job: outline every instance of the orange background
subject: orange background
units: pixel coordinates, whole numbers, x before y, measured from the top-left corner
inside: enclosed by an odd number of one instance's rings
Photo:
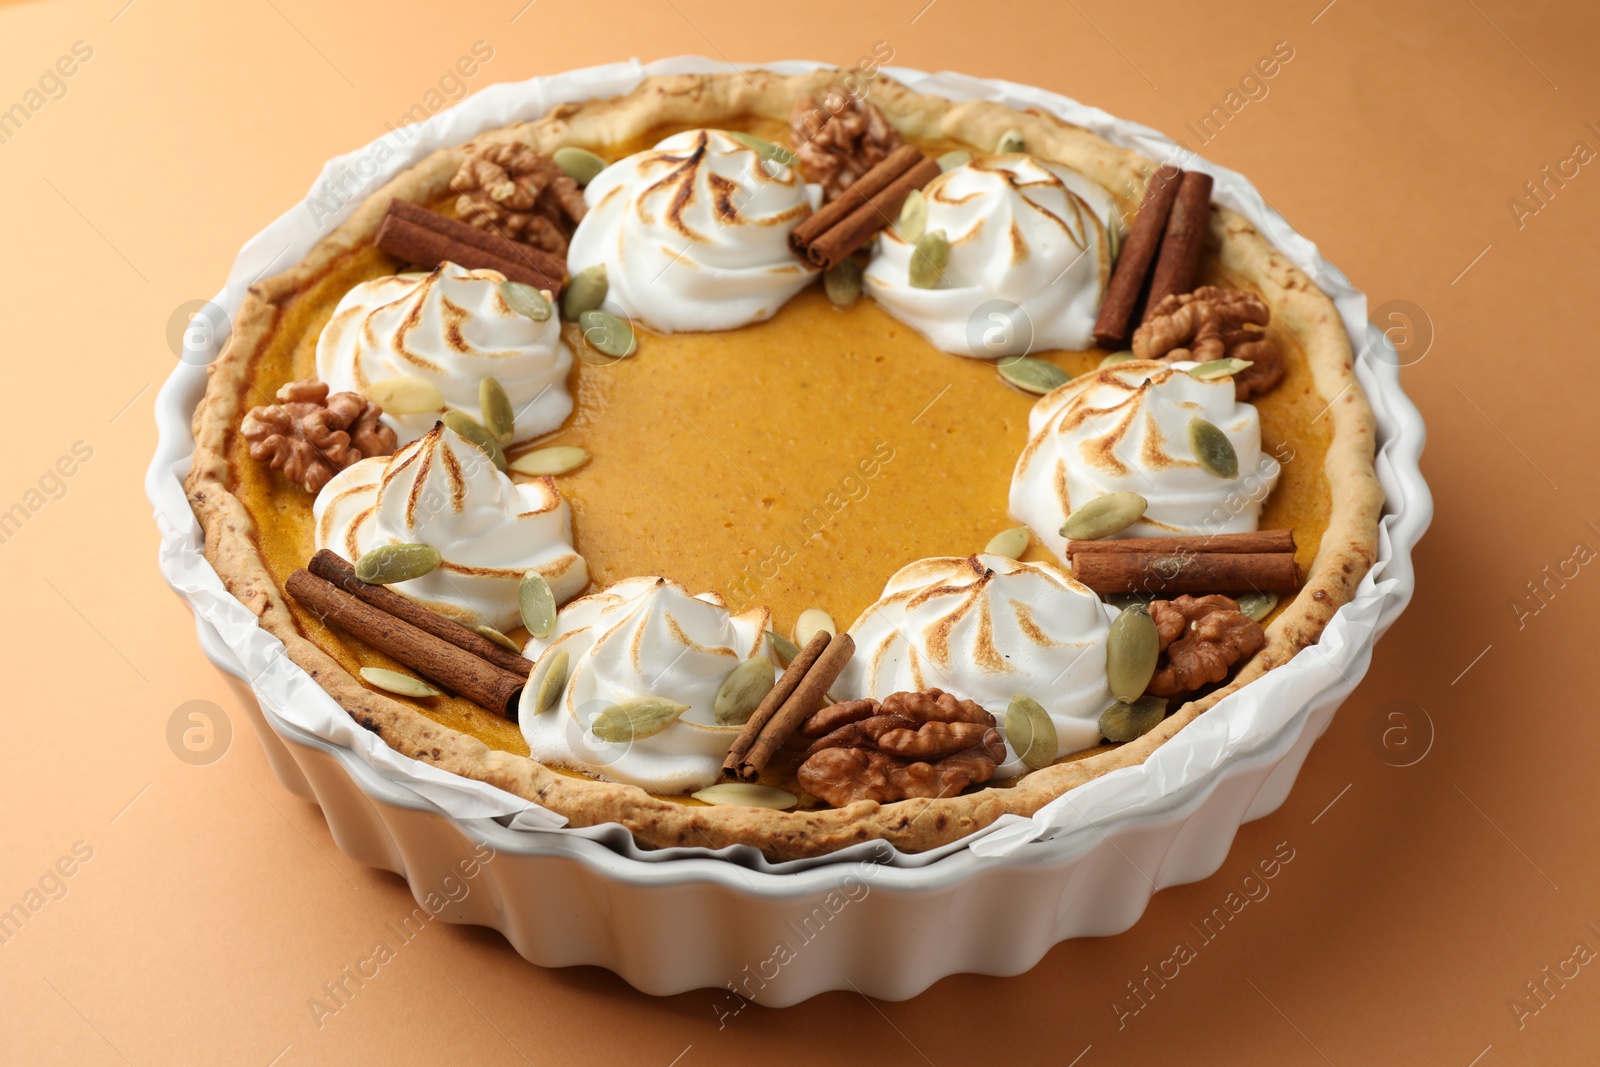
[[[1595,659],[1597,573],[1573,563],[1560,583],[1542,572],[1600,548],[1593,325],[1600,176],[1584,166],[1519,223],[1506,202],[1583,140],[1600,149],[1600,8],[1583,3],[1266,0],[1227,4],[928,0],[815,2],[804,19],[700,0],[517,0],[462,6],[264,0],[224,5],[99,0],[0,7],[0,107],[8,107],[80,39],[95,53],[0,151],[6,395],[0,511],[21,500],[81,440],[94,451],[0,550],[6,750],[0,785],[0,910],[45,882],[57,892],[0,951],[0,1060],[18,1063],[631,1063],[1008,1062],[1513,1065],[1593,1062],[1600,1053],[1600,960],[1534,1002],[1523,985],[1600,946],[1600,853],[1595,843],[1600,726],[1582,680]],[[751,1007],[718,1031],[712,992],[652,1000],[601,970],[539,971],[488,930],[432,926],[320,1030],[305,1001],[414,906],[403,882],[346,860],[316,810],[279,788],[231,695],[198,651],[188,612],[161,584],[141,478],[155,441],[151,400],[174,362],[165,334],[175,308],[216,292],[240,243],[303,195],[324,159],[377,137],[479,39],[496,50],[471,87],[633,56],[807,57],[849,65],[886,40],[901,64],[1037,83],[1159,128],[1246,175],[1379,305],[1409,316],[1407,383],[1433,433],[1424,466],[1439,500],[1433,532],[1420,549],[1417,602],[1390,634],[1279,812],[1242,830],[1224,868],[1203,883],[1163,891],[1131,932],[1059,946],[1023,978],[951,977],[907,1004],[836,992],[783,1012]],[[1268,857],[1290,848],[1294,857],[1220,936],[1120,1030],[1112,1004]],[[194,699],[226,707],[235,736],[222,759],[202,767],[177,759],[166,738],[173,710]],[[1207,144],[1185,131],[1281,40],[1295,58]]]

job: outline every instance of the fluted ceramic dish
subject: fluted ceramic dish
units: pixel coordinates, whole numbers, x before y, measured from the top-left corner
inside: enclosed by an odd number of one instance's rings
[[[437,145],[463,142],[481,130],[538,117],[560,102],[626,93],[645,76],[727,70],[726,64],[685,56],[646,65],[630,62],[493,87],[432,119],[330,162],[311,195],[246,245],[209,315],[219,334],[188,350],[156,401],[160,441],[145,482],[162,535],[162,572],[195,611],[201,646],[238,693],[283,787],[321,806],[337,844],[353,860],[400,874],[440,919],[495,927],[527,959],[542,966],[599,965],[653,995],[711,987],[774,1007],[846,987],[888,1000],[908,998],[953,973],[1016,974],[1027,970],[1062,939],[1124,931],[1139,918],[1156,889],[1206,878],[1220,866],[1240,825],[1270,814],[1283,802],[1311,746],[1368,668],[1375,642],[1409,602],[1415,584],[1410,555],[1432,516],[1431,497],[1419,469],[1424,423],[1399,385],[1397,352],[1367,320],[1365,299],[1237,175],[1186,154],[1161,135],[1060,96],[1005,82],[888,67],[884,73],[920,92],[1044,109],[1146,155],[1214,174],[1218,200],[1243,213],[1334,300],[1358,353],[1356,372],[1378,422],[1377,474],[1387,497],[1376,564],[1315,646],[1224,700],[1157,750],[1150,759],[1070,791],[1031,820],[1012,817],[965,844],[922,856],[903,856],[879,843],[813,862],[769,865],[751,850],[644,852],[618,827],[568,831],[496,802],[496,792],[398,756],[361,730],[307,729],[324,720],[304,709],[326,697],[226,591],[202,555],[200,533],[180,484],[193,448],[189,419],[205,388],[204,367],[250,282],[302,255],[369,190]],[[462,891],[440,892],[485,845],[494,851]],[[818,63],[763,64],[785,74],[814,69]],[[340,194],[354,174],[360,193]]]

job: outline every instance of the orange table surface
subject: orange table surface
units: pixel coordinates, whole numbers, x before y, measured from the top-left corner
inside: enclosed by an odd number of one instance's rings
[[[687,0],[513,0],[473,5],[87,0],[0,5],[0,113],[21,101],[28,121],[0,129],[0,276],[6,345],[0,513],[21,502],[27,516],[0,539],[5,757],[0,779],[0,912],[22,903],[29,918],[0,941],[0,1061],[21,1064],[592,1064],[1055,1063],[1539,1065],[1600,1062],[1600,727],[1583,672],[1597,659],[1600,525],[1594,314],[1600,225],[1600,9],[1591,3],[1310,0],[1218,4],[940,0],[760,5]],[[601,969],[539,970],[487,929],[430,926],[335,1016],[316,1019],[307,1002],[414,906],[403,882],[345,859],[316,811],[278,786],[242,713],[197,647],[188,611],[161,583],[141,477],[155,442],[151,401],[175,360],[169,336],[175,312],[216,292],[239,245],[302,196],[325,159],[371,140],[449,81],[451,66],[481,40],[494,52],[464,89],[640,55],[855,62],[883,42],[900,64],[1036,83],[1161,129],[1254,180],[1267,198],[1361,287],[1408,354],[1404,381],[1430,424],[1426,467],[1438,513],[1418,555],[1418,592],[1276,814],[1243,828],[1223,869],[1202,883],[1162,891],[1127,934],[1060,944],[1024,977],[952,977],[905,1004],[836,992],[784,1011],[752,1007],[720,1026],[715,992],[650,999]],[[188,701],[214,702],[233,738],[203,765],[177,758],[168,723]],[[1213,941],[1195,930],[1266,858],[1293,855]],[[1186,941],[1197,957],[1144,1002],[1128,991]],[[1293,52],[1269,82],[1247,77],[1275,47]]]

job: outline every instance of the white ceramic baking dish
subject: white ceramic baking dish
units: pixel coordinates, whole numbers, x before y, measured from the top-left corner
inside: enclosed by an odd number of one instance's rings
[[[1359,351],[1357,373],[1378,418],[1378,474],[1388,497],[1378,563],[1316,647],[1224,701],[1166,743],[1146,764],[1116,772],[1070,793],[1033,820],[1011,819],[968,844],[923,857],[902,856],[880,844],[817,863],[770,864],[748,851],[640,850],[620,828],[568,830],[518,800],[488,788],[464,790],[437,769],[402,759],[360,730],[307,729],[326,720],[303,710],[326,698],[226,592],[200,553],[200,534],[180,486],[192,448],[190,416],[205,388],[204,359],[181,362],[157,398],[159,444],[145,483],[163,536],[162,572],[195,610],[201,647],[232,683],[284,788],[320,805],[339,848],[359,862],[399,873],[440,919],[494,927],[536,965],[603,965],[648,994],[721,987],[731,1012],[745,999],[781,1007],[828,990],[851,988],[884,999],[906,999],[952,973],[1016,974],[1029,969],[1061,939],[1120,932],[1135,923],[1156,889],[1206,878],[1220,866],[1240,824],[1268,815],[1283,802],[1313,742],[1366,671],[1376,641],[1408,603],[1414,587],[1410,554],[1431,518],[1431,497],[1418,467],[1425,427],[1399,385],[1399,356],[1366,320],[1365,299],[1237,175],[1185,155],[1185,165],[1208,170],[1218,178],[1218,199],[1246,215],[1333,298]],[[354,171],[369,189],[424,152],[519,118],[535,118],[560,101],[624,92],[648,75],[726,70],[727,64],[688,56],[646,65],[633,62],[493,87],[422,125],[407,144],[393,135],[330,163],[323,177]],[[1159,134],[1053,94],[1009,83],[895,68],[886,72],[920,91],[1044,108],[1156,159],[1177,149]],[[245,246],[215,306],[231,316],[251,281],[294,260],[353,205],[352,200],[323,217],[299,204]],[[462,863],[487,847],[494,857],[462,883]],[[817,64],[781,63],[763,66],[793,73]],[[933,926],[950,935],[930,940],[920,933]]]

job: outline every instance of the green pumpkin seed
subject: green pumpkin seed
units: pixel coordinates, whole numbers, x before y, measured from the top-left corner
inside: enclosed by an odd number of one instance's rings
[[[1271,592],[1256,591],[1238,596],[1239,611],[1258,623],[1263,621],[1276,607],[1279,602],[1278,594]]]
[[[1121,351],[1113,352],[1104,357],[1097,366],[1100,368],[1105,368],[1120,363],[1134,360],[1136,358],[1133,352],[1129,350],[1123,350]]]
[[[860,261],[851,256],[824,272],[823,282],[826,295],[832,304],[839,307],[850,307],[856,303],[862,292],[862,267]]]
[[[1020,558],[1030,545],[1031,537],[1029,529],[1024,526],[1005,530],[991,538],[983,550],[985,554],[996,555],[1015,560]]]
[[[586,342],[602,354],[616,358],[624,358],[637,352],[637,344],[633,328],[627,320],[601,310],[589,310],[579,315],[579,324]]]
[[[693,793],[692,797],[708,804],[743,806],[785,811],[799,802],[795,796],[779,789],[752,783],[722,782]]]
[[[1149,503],[1141,494],[1120,490],[1097,497],[1072,511],[1060,530],[1060,535],[1070,541],[1097,540],[1121,531],[1137,522],[1144,515]]]
[[[662,732],[675,722],[689,706],[661,698],[650,696],[638,696],[624,700],[605,709],[596,716],[591,726],[591,733],[601,741],[623,743],[646,738]]]
[[[792,166],[797,162],[797,158],[791,150],[742,131],[725,131],[733,139],[746,147],[755,151],[761,159],[778,163],[785,166]]]
[[[499,284],[500,294],[512,311],[536,322],[548,321],[552,312],[552,306],[550,301],[541,290],[531,285],[513,281],[506,281]]]
[[[948,264],[950,251],[949,242],[943,230],[936,230],[923,234],[917,241],[908,269],[909,283],[912,287],[932,289],[937,287]]]
[[[1119,702],[1111,705],[1100,714],[1098,725],[1101,733],[1108,741],[1123,743],[1134,740],[1158,726],[1165,717],[1168,699],[1159,697],[1145,697],[1128,704]]]
[[[1144,593],[1121,593],[1102,595],[1102,601],[1120,611],[1135,605],[1147,605],[1156,597],[1152,594]]]
[[[1032,395],[1045,395],[1071,380],[1071,375],[1055,365],[1044,360],[1024,356],[1001,361],[997,366],[1000,377],[1015,388]]]
[[[433,546],[415,543],[399,543],[380,546],[363,554],[355,563],[355,574],[360,581],[371,584],[387,585],[419,578],[437,569],[442,563],[441,553]]]
[[[1112,267],[1118,261],[1122,249],[1123,237],[1122,227],[1119,221],[1114,218],[1106,226],[1107,235],[1108,257]]]
[[[997,143],[995,150],[996,154],[1012,154],[1026,152],[1025,141],[1019,130],[1009,129],[1002,134]]]
[[[1159,635],[1146,605],[1133,605],[1123,610],[1111,625],[1107,642],[1106,659],[1108,684],[1114,696],[1123,703],[1131,703],[1143,695],[1155,671],[1159,655]]]
[[[515,654],[522,654],[523,648],[502,632],[486,624],[480,624],[473,627],[474,632],[495,644]]]
[[[461,412],[454,410],[444,412],[441,420],[445,426],[462,437],[485,453],[493,463],[495,467],[504,474],[508,469],[505,454],[500,444],[483,425]]]
[[[1252,361],[1242,360],[1234,358],[1226,358],[1202,363],[1185,372],[1199,380],[1209,381],[1234,375],[1253,365]]]
[[[520,615],[524,626],[532,637],[542,639],[550,636],[556,623],[557,609],[553,593],[546,579],[536,571],[527,571],[519,583],[518,594]]]
[[[541,680],[535,696],[534,706],[532,710],[535,715],[544,714],[557,706],[568,682],[570,658],[566,650],[556,652]]]
[[[554,446],[525,453],[510,463],[510,471],[532,476],[557,475],[569,472],[584,464],[590,457],[586,450],[575,446]]]
[[[604,301],[608,291],[608,282],[605,264],[601,263],[583,269],[571,278],[561,298],[563,318],[576,322],[582,313],[599,308]]]
[[[818,608],[810,608],[803,611],[797,619],[794,632],[795,643],[801,648],[806,647],[819,631],[825,631],[831,635],[838,633],[833,618],[825,611]]]
[[[604,159],[591,151],[574,146],[565,146],[552,152],[552,159],[563,172],[581,186],[587,185],[591,181],[608,165]]]
[[[926,230],[927,214],[927,203],[926,198],[920,189],[914,189],[907,195],[895,226],[895,231],[900,240],[910,243],[916,242]]]
[[[417,377],[395,377],[372,383],[365,390],[366,397],[385,412],[397,416],[439,411],[446,405],[441,391],[432,381]]]
[[[1188,426],[1188,440],[1199,464],[1207,470],[1221,478],[1232,479],[1238,476],[1238,459],[1234,447],[1223,431],[1210,422],[1196,417],[1191,420]]]
[[[783,666],[787,667],[800,652],[800,648],[787,637],[770,630],[766,632],[770,646],[777,654]]]
[[[515,413],[508,395],[499,381],[490,375],[480,381],[480,404],[483,425],[501,445],[508,443],[514,435],[514,425]]]
[[[1031,769],[1039,769],[1052,763],[1057,755],[1058,739],[1055,723],[1039,703],[1026,695],[1018,694],[1010,701],[1005,719],[1006,737],[1022,762]]]
[[[441,691],[416,677],[381,668],[365,667],[359,670],[360,678],[375,688],[399,695],[417,698],[426,698],[439,695]]]
[[[723,680],[714,698],[713,709],[716,720],[721,725],[743,725],[775,684],[775,675],[771,662],[763,657],[756,657],[737,665]]]
[[[956,149],[939,156],[937,162],[942,172],[946,172],[965,165],[972,160],[972,152],[962,149]]]

